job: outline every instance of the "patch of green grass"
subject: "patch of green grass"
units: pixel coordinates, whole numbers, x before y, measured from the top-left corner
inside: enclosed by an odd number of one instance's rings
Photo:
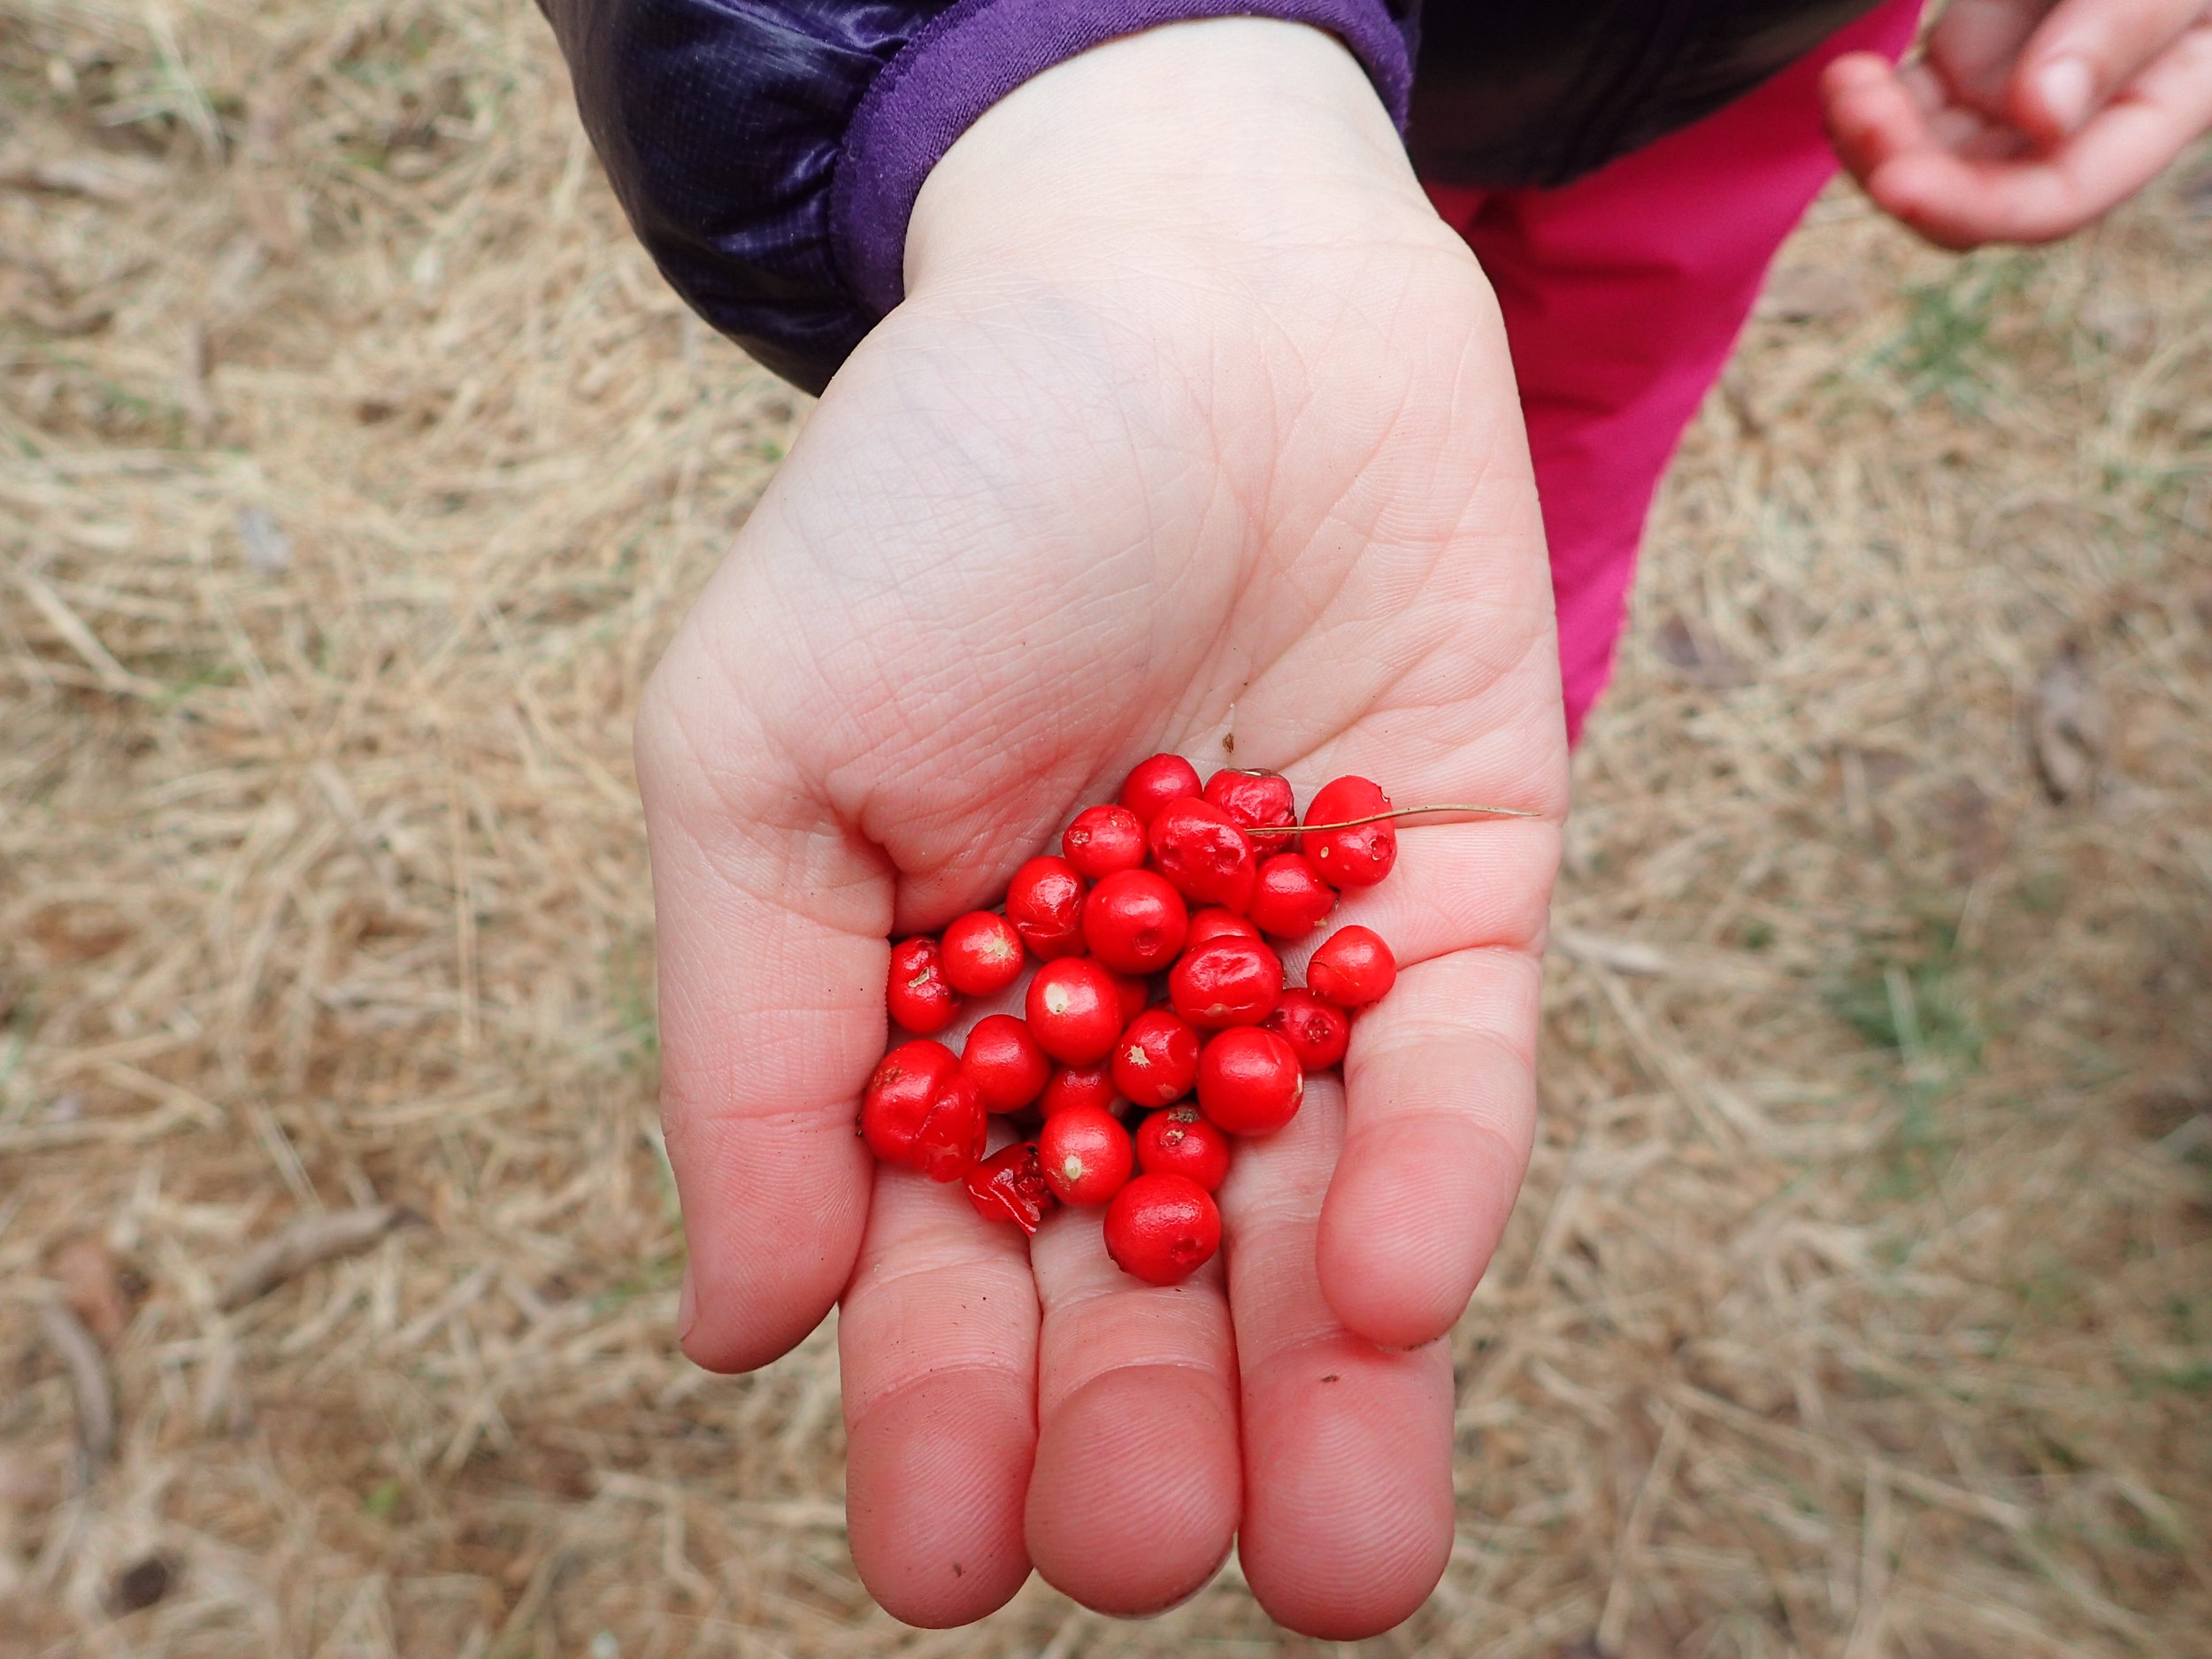
[[[1984,1036],[1968,987],[1970,967],[1958,950],[1955,929],[1946,923],[1924,924],[1920,938],[1893,950],[1867,956],[1827,992],[1828,1007],[1884,1062],[1877,1075],[1898,1105],[1897,1130],[1868,1195],[1877,1201],[1904,1202],[1916,1196],[1933,1180],[1950,1143],[1941,1122],[1941,1103],[1981,1067]]]
[[[365,1514],[379,1520],[390,1520],[397,1511],[403,1494],[400,1482],[394,1479],[383,1481],[364,1497],[361,1507]]]
[[[2033,269],[2033,260],[2017,254],[1966,260],[1948,281],[1916,285],[1906,291],[1909,311],[1904,330],[1881,354],[1905,379],[1916,400],[1940,394],[1964,413],[1978,410],[1988,385],[1987,369],[1996,352],[1989,335],[2002,306],[2024,287]]]

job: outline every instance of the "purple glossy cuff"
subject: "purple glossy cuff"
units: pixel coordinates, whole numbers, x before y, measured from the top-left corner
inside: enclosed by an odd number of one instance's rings
[[[960,0],[925,26],[876,77],[847,130],[833,186],[830,231],[841,275],[864,303],[886,313],[903,297],[902,252],[912,207],[930,171],[972,123],[1004,96],[1044,70],[1107,41],[1168,23],[1219,17],[1261,17],[1307,24],[1336,35],[1361,61],[1401,130],[1405,123],[1412,74],[1407,41],[1380,0]]]

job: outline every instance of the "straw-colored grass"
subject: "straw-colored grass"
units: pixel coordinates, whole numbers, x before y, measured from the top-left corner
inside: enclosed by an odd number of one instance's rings
[[[670,1345],[680,1238],[654,1128],[649,902],[626,747],[630,705],[661,641],[789,441],[801,402],[687,318],[619,227],[535,13],[492,0],[0,0],[0,1651],[11,1655],[1081,1655],[1295,1652],[1230,1574],[1166,1619],[1110,1624],[1036,1585],[979,1630],[924,1637],[871,1608],[843,1548],[835,1359],[826,1333],[755,1378],[707,1378]],[[2212,190],[2187,169],[2101,231],[2051,254],[1934,255],[1834,193],[1793,248],[1726,387],[1701,418],[1660,511],[1621,677],[1585,749],[1548,1001],[1545,1136],[1505,1251],[1461,1330],[1461,1541],[1433,1602],[1374,1655],[2176,1655],[2212,1654]],[[2054,805],[2030,758],[2039,684],[2069,646],[2105,715],[2095,784]],[[304,1217],[384,1202],[419,1217],[247,1301],[225,1287],[253,1248]],[[86,1459],[78,1394],[112,1379],[112,1455]]]

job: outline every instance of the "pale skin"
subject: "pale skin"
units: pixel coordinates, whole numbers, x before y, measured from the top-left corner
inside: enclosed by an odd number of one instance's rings
[[[691,1255],[679,1317],[686,1353],[718,1371],[768,1363],[839,1307],[851,1553],[871,1593],[909,1623],[952,1626],[1001,1606],[1033,1569],[1084,1604],[1122,1616],[1161,1610],[1204,1585],[1234,1541],[1256,1596],[1288,1627],[1346,1640],[1396,1624],[1430,1593],[1452,1547],[1452,1374],[1446,1344],[1510,1211],[1533,1135],[1538,975],[1568,780],[1541,525],[1495,303],[1472,257],[1429,209],[1364,73],[1333,39],[1289,23],[1226,19],[1173,26],[1094,50],[1010,94],[952,148],[926,185],[909,236],[906,300],[848,362],[655,673],[637,726],[659,930],[664,1117]],[[1148,1289],[1110,1266],[1094,1211],[1056,1214],[1033,1241],[978,1216],[958,1189],[873,1165],[853,1132],[857,1095],[884,1047],[887,942],[997,900],[1012,869],[1156,749],[1287,772],[1302,795],[1348,771],[1380,780],[1399,801],[1486,801],[1534,816],[1408,826],[1392,880],[1340,907],[1396,948],[1399,988],[1358,1023],[1342,1081],[1317,1078],[1290,1128],[1243,1146],[1222,1197],[1224,1256],[1176,1290]],[[1839,128],[1886,90],[1868,74],[1830,77]],[[1901,126],[1870,172],[1915,153]]]

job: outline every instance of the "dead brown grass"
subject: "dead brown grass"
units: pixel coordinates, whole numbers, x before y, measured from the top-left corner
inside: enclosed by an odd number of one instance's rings
[[[628,708],[660,640],[790,438],[795,400],[685,316],[624,234],[575,126],[541,23],[518,4],[0,0],[0,1650],[14,1655],[1292,1653],[1233,1578],[1152,1624],[1098,1622],[1037,1585],[978,1631],[918,1636],[870,1608],[842,1548],[834,1354],[825,1335],[753,1379],[707,1379],[668,1345],[680,1240],[653,1127],[649,902],[626,749]],[[1376,1655],[2194,1655],[2212,1642],[2212,225],[2186,174],[2100,233],[2056,253],[1950,260],[1909,245],[1839,193],[1802,235],[1663,505],[1624,675],[1586,750],[1549,1002],[1547,1134],[1506,1252],[1462,1329],[1461,1545],[1434,1602]],[[2094,789],[2053,805],[2026,742],[2039,676],[2070,641],[2108,715]],[[414,1212],[303,1241],[267,1294],[227,1288],[254,1248],[303,1218],[387,1202]],[[88,1350],[113,1379],[113,1452],[85,1463],[73,1379]]]

